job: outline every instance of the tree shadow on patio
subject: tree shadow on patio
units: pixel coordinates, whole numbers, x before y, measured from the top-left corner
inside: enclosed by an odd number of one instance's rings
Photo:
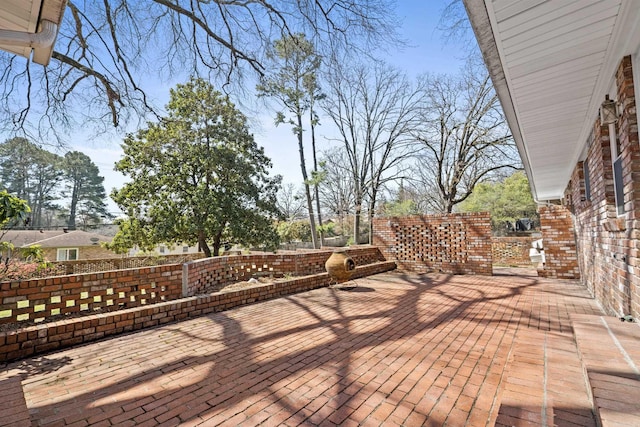
[[[92,352],[118,345],[127,346],[129,350],[114,354],[107,364],[118,371],[98,383],[90,382],[51,403],[31,403],[33,421],[78,420],[78,407],[87,419],[142,422],[153,419],[157,422],[206,420],[210,424],[221,422],[254,424],[269,419],[269,423],[319,424],[326,420],[339,424],[348,419],[359,421],[390,414],[409,423],[441,425],[457,412],[465,413],[467,420],[485,417],[494,410],[494,403],[481,395],[496,395],[513,334],[521,321],[537,315],[528,311],[522,293],[540,284],[534,277],[518,278],[518,285],[511,280],[471,276],[423,275],[391,273],[359,279],[375,292],[331,292],[327,288],[312,291],[108,340],[91,345]],[[93,361],[86,368],[106,372],[105,361]],[[58,384],[46,383],[52,393],[67,386],[63,380]],[[88,350],[79,348],[62,353],[71,355]],[[25,388],[28,403],[32,392],[27,384]],[[134,373],[125,372],[127,366],[135,366]],[[55,380],[55,373],[45,374]]]

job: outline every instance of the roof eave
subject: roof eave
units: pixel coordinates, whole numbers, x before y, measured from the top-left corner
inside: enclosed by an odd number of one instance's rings
[[[39,9],[34,8],[28,24],[19,28],[0,28],[0,49],[32,59],[33,62],[46,66],[49,64],[57,37],[66,6],[68,0],[43,0],[40,5],[39,14],[34,13]]]
[[[487,9],[484,0],[463,0],[464,5],[485,63],[502,106],[505,117],[510,128],[528,178],[531,191],[535,201],[540,202],[535,186],[535,182],[529,158],[508,85]]]

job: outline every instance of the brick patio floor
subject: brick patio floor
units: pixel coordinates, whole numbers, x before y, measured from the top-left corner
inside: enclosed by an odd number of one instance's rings
[[[14,425],[30,425],[20,415],[19,407],[27,407],[32,426],[137,425],[229,425],[388,426],[595,425],[569,317],[575,314],[602,315],[600,309],[579,282],[542,279],[531,274],[483,276],[416,275],[391,272],[357,280],[356,289],[324,288],[130,334],[5,365],[0,380],[3,390],[15,390],[16,378],[21,378],[24,401],[18,392]]]

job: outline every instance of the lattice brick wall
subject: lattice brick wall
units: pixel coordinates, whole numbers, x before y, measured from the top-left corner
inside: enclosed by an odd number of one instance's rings
[[[529,251],[532,246],[532,242],[538,238],[532,237],[492,237],[492,255],[494,264],[498,264],[524,266],[530,267],[532,264],[530,257]]]
[[[251,255],[211,258],[194,261],[184,265],[183,284],[183,293],[186,297],[214,291],[217,287],[234,282],[247,280],[253,277],[281,277],[287,274],[302,276],[320,273],[325,271],[324,264],[334,250],[322,250],[318,251],[289,254],[275,254]],[[365,265],[385,260],[379,249],[371,246],[364,246],[346,250],[348,254],[352,257],[357,265]]]
[[[252,277],[266,276],[281,277],[287,274],[302,276],[324,272],[324,264],[333,250],[325,250],[292,254],[268,254],[209,258],[186,264],[175,264],[55,277],[0,283],[0,324],[31,321],[40,322],[52,316],[80,313],[85,314],[135,307],[174,300],[182,297],[215,291],[217,285],[247,280]],[[347,250],[358,266],[385,260],[377,247],[367,246]]]
[[[396,260],[399,268],[411,271],[424,272],[437,271],[458,274],[492,274],[491,233],[490,217],[488,213],[475,213],[471,214],[452,214],[381,218],[374,219],[374,245],[379,247],[384,257],[389,260]]]
[[[110,310],[134,307],[175,299],[181,296],[182,264],[169,265],[69,276],[62,276],[16,282],[0,282],[0,324],[27,321],[41,321],[51,316],[82,312],[89,313],[104,310]]]

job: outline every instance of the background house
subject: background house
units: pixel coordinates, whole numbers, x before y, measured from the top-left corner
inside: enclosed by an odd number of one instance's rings
[[[517,0],[464,0],[468,15],[524,164],[534,197],[538,203],[546,260],[545,266],[539,273],[550,277],[581,278],[609,314],[640,316],[640,170],[640,149],[638,137],[636,100],[640,94],[640,2],[635,0],[563,1]]]
[[[111,238],[101,235],[78,230],[70,231],[18,230],[6,230],[0,241],[10,242],[17,248],[23,248],[38,245],[42,247],[45,258],[49,261],[84,260],[91,259],[110,258],[118,256],[115,253],[106,249],[101,246],[101,242],[110,242]]]
[[[146,252],[141,250],[136,246],[128,251],[127,256],[140,256],[151,253],[157,255],[176,255],[191,254],[195,254],[200,252],[197,245],[190,246],[187,244],[159,244],[151,251]]]

